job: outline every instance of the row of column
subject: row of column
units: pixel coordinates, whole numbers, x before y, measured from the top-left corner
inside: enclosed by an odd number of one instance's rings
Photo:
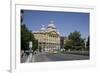
[[[44,50],[42,51],[48,52],[52,52],[58,49],[60,49],[60,44],[52,43],[45,43],[42,42],[38,44],[40,45],[38,46],[42,46],[40,47]]]

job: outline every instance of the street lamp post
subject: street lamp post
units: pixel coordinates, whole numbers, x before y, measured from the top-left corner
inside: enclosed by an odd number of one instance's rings
[[[31,54],[32,52],[32,41],[30,41],[29,44],[29,50]]]
[[[32,41],[30,41],[29,44],[29,55],[26,61],[27,62],[32,62]]]

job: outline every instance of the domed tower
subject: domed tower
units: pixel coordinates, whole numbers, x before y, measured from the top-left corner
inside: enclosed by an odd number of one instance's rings
[[[45,31],[46,29],[43,24],[42,27],[40,30],[41,31]]]
[[[56,31],[56,28],[53,21],[52,20],[48,26],[47,25],[47,30],[50,31]]]

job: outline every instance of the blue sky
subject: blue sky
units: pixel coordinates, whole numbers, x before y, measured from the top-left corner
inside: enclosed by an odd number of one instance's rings
[[[82,37],[85,38],[88,36],[89,36],[89,13],[85,13],[73,12],[62,12],[48,11],[43,11],[29,10],[24,10],[23,19],[23,23],[27,25],[25,26],[27,26],[29,30],[33,31],[37,31],[41,29],[40,28],[43,26],[41,25],[45,25],[46,28],[50,22],[50,21],[54,21],[54,23],[57,29],[60,33],[62,36],[68,36],[70,32],[72,32],[76,30],[80,32]]]

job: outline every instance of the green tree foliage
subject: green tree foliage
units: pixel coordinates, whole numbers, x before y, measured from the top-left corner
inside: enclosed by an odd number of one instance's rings
[[[72,44],[73,44],[72,40],[66,40],[66,42],[64,46],[65,49],[67,50],[71,48],[72,48]]]
[[[21,50],[29,50],[29,41],[32,41],[33,45],[32,49],[33,49],[34,52],[37,48],[38,50],[38,42],[34,37],[34,36],[31,31],[29,31],[25,24],[22,24],[21,27]]]
[[[65,47],[63,47],[67,50],[69,49],[72,50],[82,50],[84,48],[85,42],[84,44],[84,39],[81,38],[81,36],[80,32],[76,31],[72,32],[71,32],[68,37],[68,40],[66,40]]]
[[[76,31],[73,32],[72,31],[68,37],[69,40],[72,40],[76,42],[80,40],[81,36],[80,32]]]
[[[38,48],[38,40],[34,39],[33,41],[32,39],[33,44],[33,48],[32,46],[33,51],[36,51]]]
[[[21,49],[24,50],[30,49],[28,47],[28,43],[30,39],[29,40],[30,36],[30,33],[25,25],[26,24],[21,25]]]
[[[86,50],[89,50],[90,46],[89,48],[90,43],[90,39],[88,35],[88,41],[87,39],[86,48],[87,46]]]

